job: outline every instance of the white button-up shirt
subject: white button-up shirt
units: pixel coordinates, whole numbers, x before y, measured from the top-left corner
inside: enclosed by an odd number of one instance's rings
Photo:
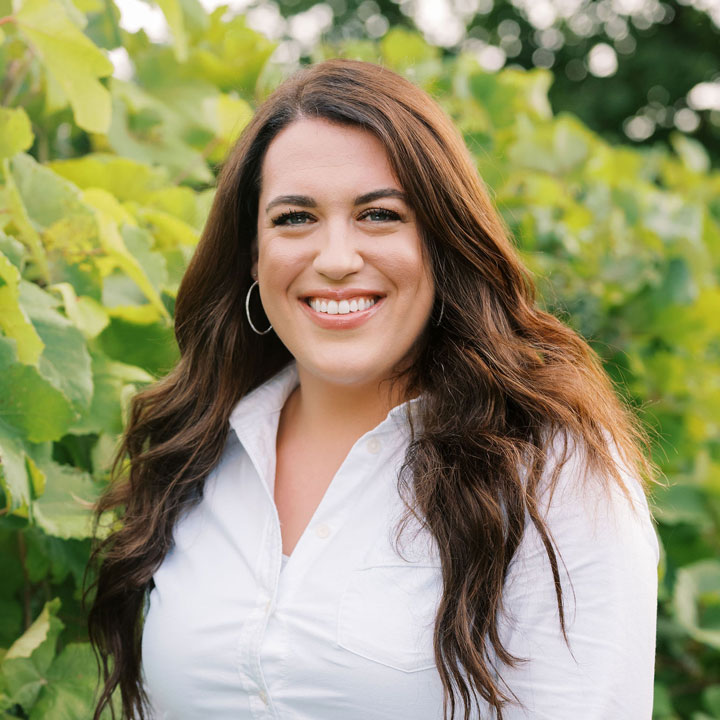
[[[219,463],[206,479],[203,499],[177,520],[173,546],[154,575],[154,586],[147,599],[142,641],[143,672],[155,720],[442,720],[442,687],[434,659],[432,637],[435,610],[442,591],[440,563],[433,537],[411,523],[403,536],[402,558],[393,549],[393,532],[404,507],[395,482],[409,438],[403,404],[391,410],[386,419],[356,442],[333,479],[284,568],[280,524],[274,501],[275,445],[280,410],[299,379],[294,363],[240,401],[231,415],[227,445]],[[647,720],[651,718],[658,546],[644,497],[636,481],[628,478],[636,512],[619,492],[579,491],[577,462],[566,465],[546,518],[560,553],[571,654],[560,634],[554,586],[545,550],[531,523],[513,560],[504,594],[507,615],[500,632],[509,651],[530,660],[514,669],[500,668],[503,679],[524,705],[507,708],[506,720]],[[480,718],[493,717],[484,705]]]

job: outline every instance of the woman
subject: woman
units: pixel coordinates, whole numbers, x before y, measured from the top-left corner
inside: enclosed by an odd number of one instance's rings
[[[178,292],[175,321],[181,359],[167,378],[136,396],[117,464],[129,456],[128,482],[113,484],[96,511],[123,506],[125,524],[106,541],[89,628],[104,663],[104,687],[95,718],[118,686],[125,717],[177,720],[263,718],[315,720],[477,718],[650,719],[658,548],[640,481],[651,476],[638,425],[618,401],[593,352],[577,335],[535,305],[533,287],[452,123],[425,93],[394,73],[372,64],[336,59],[303,70],[284,83],[260,108],[226,161],[206,228]]]

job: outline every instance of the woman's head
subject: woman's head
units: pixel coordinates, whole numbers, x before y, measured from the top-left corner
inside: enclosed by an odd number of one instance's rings
[[[409,356],[426,327],[433,303],[433,282],[414,212],[389,164],[383,146],[375,136],[358,126],[337,124],[324,119],[300,117],[284,128],[270,144],[263,161],[257,227],[256,269],[264,310],[278,337],[297,360],[301,383],[306,372],[334,385],[352,385],[370,389],[395,374],[396,368]]]
[[[310,364],[308,368],[340,383],[367,381],[406,369],[403,359],[414,358],[409,380],[415,390],[434,382],[422,357],[437,356],[432,348],[453,330],[459,337],[477,332],[477,315],[484,312],[489,330],[495,324],[487,310],[505,303],[507,311],[529,299],[527,276],[519,264],[458,131],[440,107],[423,90],[381,66],[351,60],[335,59],[304,69],[282,84],[261,106],[232,151],[220,176],[217,195],[204,235],[183,282],[176,309],[177,338],[182,351],[203,350],[207,343],[197,343],[197,332],[217,332],[218,323],[208,317],[215,311],[226,326],[233,324],[231,335],[266,359],[261,366],[271,373],[291,355]],[[291,303],[316,290],[330,298],[334,289],[342,294],[348,289],[377,290],[378,306],[367,313],[367,322],[345,331],[328,328],[359,321],[326,316],[315,323],[312,308]],[[253,333],[244,317],[244,302],[257,268],[264,308],[276,332],[261,338]],[[380,189],[401,190],[403,197],[387,197],[352,208],[352,198]],[[292,201],[266,208],[276,197],[291,195],[309,196],[318,202],[315,211]],[[359,217],[373,206],[399,212],[403,220],[381,222],[379,215]],[[258,326],[265,322],[255,295],[250,306]],[[409,271],[408,259],[423,263],[423,272]],[[283,227],[274,224],[283,212],[306,213],[282,219]],[[441,319],[437,331],[429,318]],[[392,252],[403,247],[404,257]]]

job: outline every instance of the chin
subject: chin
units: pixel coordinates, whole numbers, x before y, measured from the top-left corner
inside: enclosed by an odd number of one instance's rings
[[[348,362],[347,356],[330,361],[307,363],[298,360],[298,365],[304,368],[308,373],[325,382],[336,385],[346,387],[356,386],[361,387],[376,384],[389,377],[392,373],[392,366],[387,366],[385,357],[385,362],[377,363],[368,362],[366,358],[363,362]]]

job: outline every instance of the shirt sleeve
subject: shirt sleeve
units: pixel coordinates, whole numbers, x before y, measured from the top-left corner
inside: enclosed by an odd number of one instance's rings
[[[555,545],[562,589],[569,649],[561,633],[553,577],[545,548],[532,522],[527,525],[525,535],[510,566],[504,594],[505,619],[501,624],[501,636],[508,651],[527,660],[514,668],[498,667],[500,677],[521,703],[509,705],[502,715],[508,720],[651,720],[652,710],[659,546],[644,493],[636,477],[623,473],[631,502],[613,480],[609,489],[589,474],[584,480],[579,455],[575,450],[561,471],[554,496],[541,507]]]

